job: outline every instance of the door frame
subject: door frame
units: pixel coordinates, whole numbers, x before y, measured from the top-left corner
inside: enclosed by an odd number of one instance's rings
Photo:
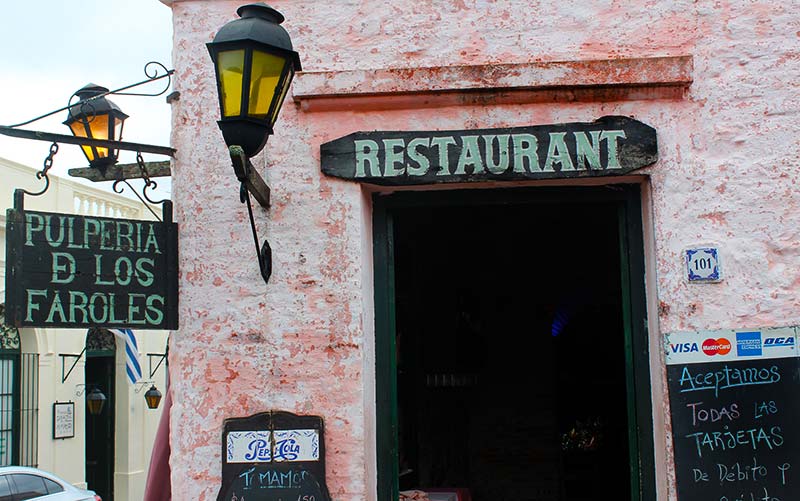
[[[89,441],[88,427],[102,419],[110,428],[110,443],[103,444],[108,454],[108,465],[102,469],[103,476],[107,481],[109,492],[103,496],[103,500],[113,501],[115,492],[116,460],[116,435],[117,431],[116,412],[117,388],[116,384],[117,374],[117,362],[116,349],[101,349],[95,350],[86,348],[86,362],[90,359],[103,359],[105,364],[110,368],[107,374],[106,372],[108,388],[103,384],[98,384],[93,381],[89,381],[88,374],[85,365],[84,372],[85,383],[87,387],[97,384],[107,397],[106,403],[100,416],[90,416],[87,408],[85,412],[84,433],[84,460],[88,463]],[[85,473],[87,485],[89,480],[88,475],[88,464]],[[98,472],[96,468],[94,473],[97,477]],[[90,485],[89,489],[96,488]]]
[[[615,184],[596,186],[502,188],[498,189],[461,189],[441,191],[406,191],[389,194],[373,193],[373,248],[374,270],[375,338],[377,499],[397,499],[399,495],[397,380],[396,376],[394,242],[393,213],[399,209],[418,207],[501,205],[548,205],[576,203],[611,203],[616,205],[618,214],[620,259],[628,402],[635,403],[628,406],[629,428],[631,499],[635,501],[654,501],[656,497],[653,426],[650,375],[650,363],[646,304],[644,242],[640,184]]]

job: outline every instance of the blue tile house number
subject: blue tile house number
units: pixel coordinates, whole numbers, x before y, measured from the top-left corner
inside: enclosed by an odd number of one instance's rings
[[[687,270],[687,277],[690,282],[716,282],[721,280],[718,249],[711,247],[702,247],[698,248],[687,249],[685,253]]]

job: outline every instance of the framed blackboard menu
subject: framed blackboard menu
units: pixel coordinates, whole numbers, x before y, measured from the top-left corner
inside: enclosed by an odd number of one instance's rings
[[[673,333],[667,336],[667,370],[670,400],[678,501],[783,501],[800,499],[800,362],[797,351],[797,327]]]
[[[321,416],[303,416],[281,411],[271,411],[242,418],[233,418],[225,420],[222,443],[222,482],[217,501],[330,501],[325,479],[324,425]]]

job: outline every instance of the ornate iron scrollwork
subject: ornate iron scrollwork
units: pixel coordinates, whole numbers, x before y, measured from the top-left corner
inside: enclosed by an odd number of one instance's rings
[[[5,308],[4,304],[0,303],[0,350],[10,350],[19,351],[21,346],[19,332],[16,327],[5,324]]]

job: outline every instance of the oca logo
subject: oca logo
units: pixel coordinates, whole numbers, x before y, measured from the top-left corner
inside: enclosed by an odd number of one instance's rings
[[[774,337],[772,338],[767,338],[764,343],[766,347],[774,347],[787,346],[794,347],[794,337]]]
[[[709,356],[720,355],[727,355],[731,350],[731,342],[725,338],[720,338],[716,339],[710,338],[704,341],[701,348],[704,353]]]

